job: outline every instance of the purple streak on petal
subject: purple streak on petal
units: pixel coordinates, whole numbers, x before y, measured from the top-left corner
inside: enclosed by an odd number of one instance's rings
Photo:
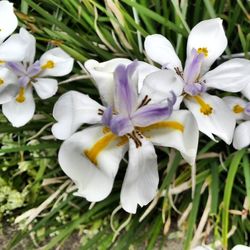
[[[193,96],[206,92],[206,86],[204,84],[200,83],[194,83],[192,84],[186,84],[184,87],[184,91],[188,94],[192,96]]]
[[[202,63],[205,57],[203,53],[199,53],[194,49],[192,49],[191,56],[192,57],[188,58],[187,59],[184,71],[184,80],[187,84],[191,84],[196,82],[198,77],[199,77],[200,72]]]
[[[19,76],[18,83],[20,87],[26,87],[30,80],[31,79],[27,76],[21,76],[20,78]]]
[[[116,110],[120,113],[124,115],[130,116],[133,111],[135,110],[137,101],[137,86],[133,86],[132,76],[134,73],[136,69],[138,63],[137,62],[133,62],[128,66],[123,65],[119,65],[116,69],[114,73],[114,77],[116,86],[115,99],[116,97]]]
[[[155,123],[162,121],[168,118],[171,114],[173,110],[173,103],[170,101],[166,102],[168,103],[153,104],[147,105],[142,107],[135,112],[132,117],[132,121],[134,125],[134,126],[143,127],[148,126]]]
[[[250,102],[248,102],[245,107],[244,112],[246,115],[250,116]]]
[[[114,116],[113,116],[110,122],[110,127],[111,131],[119,136],[122,136],[133,131],[134,129],[134,127],[131,121],[128,117],[120,115],[116,115]]]
[[[30,77],[34,77],[34,76],[38,75],[38,74],[41,70],[41,65],[39,61],[36,61],[35,63],[30,66],[29,67],[27,70],[27,72]]]
[[[23,64],[21,63],[13,62],[9,62],[5,65],[9,67],[17,76],[21,76],[26,74],[26,70]]]
[[[104,112],[102,118],[102,123],[107,126],[108,126],[109,128],[110,124],[112,118],[112,114],[113,110],[112,112],[112,107],[108,107]]]

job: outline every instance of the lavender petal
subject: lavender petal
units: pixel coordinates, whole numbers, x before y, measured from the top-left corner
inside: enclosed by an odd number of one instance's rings
[[[112,107],[108,107],[104,112],[102,118],[102,123],[107,126],[108,126],[109,128],[110,124],[112,117]]]
[[[30,78],[27,76],[22,76],[18,79],[18,83],[20,87],[26,87],[29,82],[30,82]]]
[[[23,64],[22,63],[14,62],[7,62],[6,66],[12,70],[17,76],[22,76],[26,74],[26,70]]]
[[[244,112],[247,116],[250,116],[250,102],[248,102],[245,107]]]
[[[40,71],[41,73],[41,65],[39,61],[36,61],[35,63],[30,66],[29,67],[27,70],[28,75],[31,77],[37,76],[39,73]]]
[[[111,131],[119,136],[122,136],[133,131],[134,129],[134,127],[131,121],[128,117],[120,115],[116,115],[114,116],[113,116],[110,123],[110,127]]]
[[[206,90],[206,86],[201,83],[194,83],[192,84],[186,84],[184,87],[184,91],[188,94],[192,96],[194,96],[205,92]]]

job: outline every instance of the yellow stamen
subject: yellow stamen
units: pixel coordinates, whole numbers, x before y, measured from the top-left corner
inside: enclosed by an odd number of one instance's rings
[[[138,129],[142,132],[146,132],[151,130],[154,129],[168,128],[178,130],[181,132],[185,131],[184,130],[184,125],[176,121],[161,121],[163,122],[158,122],[154,124],[150,125],[146,127],[140,128]]]
[[[200,54],[203,53],[205,57],[208,57],[208,49],[205,47],[201,47],[203,48],[198,48],[197,52]]]
[[[40,67],[44,70],[47,69],[51,69],[55,67],[55,63],[53,61],[49,60],[50,61],[46,61],[48,62]]]
[[[244,108],[241,106],[237,104],[237,106],[236,104],[233,108],[233,112],[236,113],[240,113],[244,111]]]
[[[25,97],[25,88],[24,87],[20,87],[18,95],[16,98],[16,101],[20,103],[23,103],[24,102],[26,98]]]
[[[3,83],[4,85],[4,81],[1,77],[0,79],[0,87]]]
[[[207,103],[199,96],[193,96],[193,97],[195,100],[200,106],[200,112],[204,114],[205,115],[209,115],[213,112],[213,108]]]
[[[108,127],[107,127],[103,127],[103,133],[105,134],[111,131],[110,130]]]
[[[105,149],[111,142],[112,141],[117,138],[117,136],[111,132],[110,132],[106,134],[100,139],[88,150],[84,150],[84,152],[83,152],[88,158],[91,162],[97,166],[97,158],[101,151]]]

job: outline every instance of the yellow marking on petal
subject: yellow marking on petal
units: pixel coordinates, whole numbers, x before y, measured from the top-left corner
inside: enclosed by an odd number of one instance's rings
[[[119,137],[120,141],[118,142],[117,146],[121,146],[125,145],[128,141],[128,140],[127,136],[126,136]]]
[[[1,77],[0,80],[0,86],[4,84],[4,81]]]
[[[0,61],[0,65],[5,64],[5,61],[1,60]]]
[[[83,152],[88,158],[91,162],[97,166],[97,158],[100,153],[115,139],[117,138],[117,136],[111,132],[109,132],[102,137],[88,150],[84,150],[84,152]]]
[[[240,113],[244,111],[244,108],[241,106],[237,104],[237,106],[236,104],[233,108],[233,112],[236,113]]]
[[[48,60],[50,61],[46,61],[48,62],[40,67],[44,70],[47,69],[51,69],[55,67],[55,63],[51,60]]]
[[[205,47],[201,47],[203,48],[198,48],[197,52],[200,54],[204,54],[205,57],[208,57],[208,49]]]
[[[107,127],[103,127],[103,133],[105,134],[111,131],[110,130],[108,127]]]
[[[199,96],[193,96],[193,97],[195,100],[200,106],[200,112],[204,114],[204,115],[208,115],[212,114],[213,110],[214,109]]]
[[[23,103],[24,102],[26,98],[25,97],[25,88],[24,87],[20,87],[18,95],[16,98],[16,101],[20,103]]]
[[[146,127],[140,128],[139,129],[142,133],[145,132],[149,131],[153,129],[169,128],[172,129],[177,130],[181,132],[185,131],[184,130],[184,125],[179,122],[175,121],[161,121],[163,122],[158,122],[154,124],[150,125]]]

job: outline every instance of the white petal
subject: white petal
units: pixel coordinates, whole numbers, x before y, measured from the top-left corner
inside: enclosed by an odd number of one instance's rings
[[[193,48],[197,50],[199,48],[207,48],[208,52],[208,56],[205,59],[202,66],[202,71],[203,73],[207,71],[213,63],[224,51],[227,45],[227,40],[222,24],[222,19],[218,18],[213,18],[215,19],[211,19],[203,21],[202,21],[195,26],[194,26],[189,35],[187,45],[187,58],[191,56],[191,52]]]
[[[69,91],[60,97],[55,104],[53,111],[53,116],[58,122],[52,126],[52,131],[55,137],[62,140],[66,139],[74,133],[82,124],[86,123],[90,124],[101,123],[102,116],[98,114],[98,109],[104,110],[104,107],[99,104],[95,101],[91,99],[88,95],[82,94],[76,91]]]
[[[244,96],[250,101],[250,80],[246,85],[244,89],[241,91]]]
[[[122,58],[117,58],[105,62],[99,63],[98,61],[94,60],[87,60],[84,65],[87,70],[90,74],[94,80],[94,83],[100,94],[103,104],[104,104],[108,106],[114,106],[114,76],[113,74],[117,66],[121,64],[126,65],[126,66],[131,63],[131,60]]]
[[[170,70],[159,70],[150,74],[145,78],[143,86],[140,93],[139,99],[139,103],[143,100],[146,95],[151,99],[150,103],[157,103],[167,99],[168,98],[172,97],[171,90],[178,98],[182,93],[184,84],[182,79],[174,72]]]
[[[211,248],[212,247],[206,246],[198,246],[192,249],[193,250],[215,250]]]
[[[233,250],[250,250],[250,247],[242,245],[236,245],[236,246],[231,249]]]
[[[1,81],[0,88],[0,104],[2,104],[8,102],[13,99],[16,95],[18,91],[18,86],[17,79],[16,75],[9,70],[9,69],[2,67],[0,67],[0,83]]]
[[[47,68],[38,76],[63,76],[69,74],[72,70],[74,62],[73,58],[70,56],[60,48],[53,48],[42,55],[39,61],[40,61],[41,66]],[[53,63],[53,67],[49,68],[45,66],[48,62],[52,62]]]
[[[238,150],[239,150],[250,145],[250,121],[245,121],[247,122],[242,122],[241,124],[236,127],[233,140],[233,146]]]
[[[169,69],[180,68],[178,69],[182,70],[182,67],[181,62],[169,40],[163,36],[159,34],[153,34],[155,35],[150,35],[146,37],[145,42],[144,44],[146,53],[150,59]]]
[[[201,107],[193,97],[187,98],[184,99],[185,104],[195,117],[200,131],[205,134],[212,139],[216,141],[212,134],[216,135],[228,144],[231,144],[233,136],[234,128],[235,128],[236,120],[233,113],[223,100],[219,97],[207,94],[203,94],[199,97],[201,97],[203,101],[209,105],[212,109],[212,113],[208,115],[204,114],[200,111]]]
[[[11,3],[8,1],[2,0],[4,1],[0,1],[0,17],[1,15],[0,24],[0,43],[13,33],[16,28],[18,24],[18,22],[17,18],[14,13],[13,3]]]
[[[28,62],[31,66],[33,63],[35,58],[36,50],[36,40],[34,36],[25,29],[23,28],[21,28],[19,33],[22,38],[27,46],[26,52],[25,54],[25,58],[23,60],[24,62]]]
[[[245,59],[242,59],[236,58],[225,62],[220,65],[213,70],[210,71],[203,76],[202,79],[206,81],[206,86],[210,88],[213,88],[230,92],[238,92],[242,90],[246,85],[246,84],[250,83],[250,61]]]
[[[58,84],[57,80],[48,78],[36,78],[34,83],[33,84],[34,87],[38,95],[41,99],[46,99],[51,97],[56,94],[56,93],[58,89]]]
[[[247,103],[246,101],[238,97],[231,96],[227,96],[223,98],[223,100],[233,112],[234,115],[237,120],[246,119],[247,119],[247,117],[244,112],[244,110],[241,111],[243,112],[235,112],[234,110],[236,106],[240,107],[244,109]]]
[[[15,127],[20,127],[24,125],[29,122],[32,118],[34,114],[35,110],[35,103],[33,97],[32,90],[30,87],[26,89],[25,94],[25,101],[21,103],[17,102],[15,98],[9,102],[2,105],[2,109],[3,113],[6,117],[12,124]]]
[[[0,45],[0,60],[3,61],[12,61],[10,62],[22,61],[25,57],[27,48],[27,44],[26,44],[24,39],[19,35],[21,34],[13,34],[5,41]]]
[[[117,146],[117,140],[113,141],[99,153],[98,158],[97,165],[94,165],[86,156],[84,152],[85,150],[89,150],[93,145],[105,135],[102,126],[94,126],[74,134],[63,143],[59,151],[59,163],[64,172],[75,182],[78,188],[77,195],[84,197],[89,201],[93,202],[102,200],[108,196],[111,191],[115,177],[121,160],[127,149],[127,145]]]
[[[137,148],[133,140],[130,140],[129,145],[129,162],[126,173],[121,192],[121,204],[123,209],[130,213],[136,213],[137,205],[142,206],[140,207],[147,205],[154,197],[156,195],[159,179],[158,173],[157,156],[155,152],[153,144],[147,140],[141,139],[142,145]]]
[[[160,146],[168,147],[172,147],[176,149],[181,153],[183,157],[190,165],[194,165],[197,153],[198,142],[199,134],[198,126],[196,121],[190,111],[184,110],[180,110],[178,111],[174,111],[170,117],[165,121],[165,125],[156,127],[155,129],[151,129],[145,132],[144,131],[144,135],[149,138],[150,141],[154,144]],[[173,125],[177,123],[183,128],[183,131],[170,126],[171,122]],[[158,124],[164,124],[162,122]]]

